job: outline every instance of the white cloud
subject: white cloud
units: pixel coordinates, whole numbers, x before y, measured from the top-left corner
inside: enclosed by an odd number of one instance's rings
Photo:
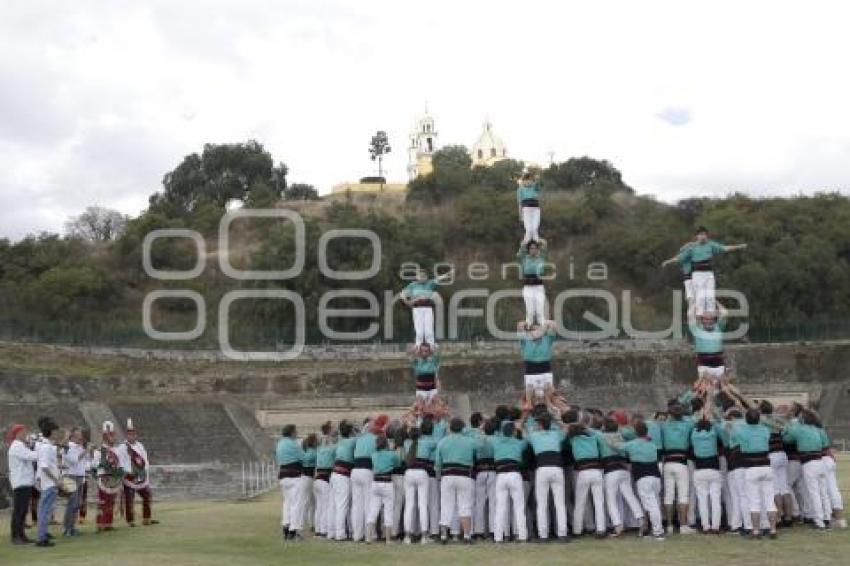
[[[0,171],[0,236],[18,237],[41,229],[60,230],[66,217],[95,203],[137,214],[166,171],[207,142],[233,142],[255,137],[290,168],[292,180],[314,183],[321,190],[371,172],[366,145],[376,129],[387,129],[395,150],[388,162],[391,177],[405,177],[407,132],[427,101],[443,142],[471,145],[487,117],[515,156],[543,163],[549,150],[559,159],[586,154],[614,161],[634,188],[667,199],[740,190],[763,195],[850,188],[850,74],[850,47],[844,37],[848,11],[841,2],[711,2],[695,6],[678,2],[467,2],[219,1],[209,2],[32,2],[7,4],[0,27]]]

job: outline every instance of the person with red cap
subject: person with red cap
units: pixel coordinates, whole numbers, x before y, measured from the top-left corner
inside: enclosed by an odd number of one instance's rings
[[[120,460],[115,444],[115,425],[110,421],[104,421],[102,428],[102,438],[103,442],[100,452],[100,459],[97,467],[98,513],[96,520],[97,529],[98,533],[115,530],[112,524],[116,496],[122,489],[123,472]]]
[[[149,482],[149,460],[145,447],[137,438],[137,432],[132,420],[128,418],[125,433],[125,442],[116,449],[124,474],[123,480],[124,490],[125,518],[130,527],[135,527],[134,497],[137,492],[142,500],[142,524],[146,526],[159,523],[152,518],[152,494]]]
[[[38,453],[25,443],[27,436],[27,427],[22,424],[14,424],[6,434],[7,455],[9,471],[9,478],[13,494],[11,525],[11,539],[13,544],[17,545],[28,544],[34,542],[25,535],[24,526],[35,479],[35,471],[34,464],[38,458]]]
[[[365,530],[368,501],[374,477],[372,466],[372,456],[376,451],[376,444],[377,436],[382,433],[389,420],[388,415],[382,414],[372,419],[367,419],[364,423],[365,430],[357,439],[354,449],[354,462],[350,480],[351,484],[351,519],[352,537],[355,542],[364,540],[366,534]]]

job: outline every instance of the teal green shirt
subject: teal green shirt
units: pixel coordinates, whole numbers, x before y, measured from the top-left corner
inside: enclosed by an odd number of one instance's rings
[[[370,432],[365,432],[358,437],[355,444],[354,453],[354,459],[371,457],[371,456],[376,450],[376,436]]]
[[[443,464],[457,464],[471,467],[474,463],[475,457],[475,448],[476,442],[474,438],[465,435],[450,433],[438,443],[436,451],[435,466],[435,471],[441,472]]]
[[[323,445],[318,448],[316,463],[316,468],[324,470],[333,469],[336,455],[336,447],[335,443],[330,445]]]
[[[826,449],[831,447],[831,442],[829,437],[826,432],[824,428],[819,428],[822,444],[822,449]]]
[[[354,459],[354,451],[357,438],[355,437],[348,438],[339,438],[336,449],[336,459],[348,463],[353,463]]]
[[[308,448],[303,451],[302,464],[304,467],[311,468],[316,468],[317,460],[317,448]]]
[[[446,436],[448,432],[448,422],[444,419],[440,419],[442,420],[435,421],[433,427],[433,431],[432,435],[438,442]]]
[[[705,354],[718,353],[723,352],[723,332],[725,328],[725,321],[721,319],[717,321],[711,330],[705,330],[699,322],[689,323],[689,327],[694,339],[694,347],[696,352]]]
[[[526,334],[521,337],[521,349],[523,360],[530,362],[540,362],[551,361],[552,357],[552,348],[557,336],[553,331],[546,331],[539,339],[535,340]]]
[[[654,420],[647,420],[646,423],[649,437],[653,442],[659,450],[663,448],[663,442],[661,426],[661,422]]]
[[[545,260],[547,254],[545,249],[540,249],[539,253],[536,257],[528,254],[526,246],[522,245],[517,253],[517,257],[521,266],[523,276],[533,276],[542,277],[544,273],[546,258]]]
[[[596,459],[600,458],[602,446],[605,442],[601,434],[597,432],[589,430],[587,434],[580,434],[570,438],[570,443],[574,460],[577,461],[589,459]]]
[[[754,425],[743,423],[738,426],[733,428],[733,444],[739,446],[742,453],[748,454],[769,452],[769,441],[771,432],[769,428],[761,424]]]
[[[698,262],[710,260],[714,256],[724,252],[724,246],[713,240],[708,240],[704,243],[699,243],[695,242],[680,252],[678,259],[679,263],[684,263],[685,261]]]
[[[438,353],[434,353],[424,358],[418,356],[414,357],[411,363],[415,375],[424,375],[431,374],[436,375],[440,364],[440,356]]]
[[[680,450],[688,451],[690,444],[690,436],[693,429],[693,422],[685,419],[677,420],[669,418],[661,424],[661,433],[663,446],[664,450]]]
[[[494,459],[494,453],[492,440],[495,436],[482,434],[478,436],[476,446],[476,459],[481,460],[488,459]]]
[[[565,437],[564,431],[558,429],[552,429],[548,430],[537,430],[533,431],[528,434],[528,440],[533,450],[536,455],[546,452],[553,452],[560,453],[562,444]]]
[[[624,441],[629,441],[637,438],[636,432],[632,426],[627,425],[620,427],[620,432],[621,436]]]
[[[694,429],[691,435],[691,441],[695,457],[700,458],[709,458],[718,456],[718,451],[717,447],[718,441],[717,429],[713,426],[709,431],[702,431]]]
[[[437,287],[437,283],[435,280],[432,279],[421,282],[417,281],[412,282],[406,286],[402,293],[405,296],[413,300],[419,300],[430,299]]]
[[[611,445],[616,443],[622,441],[622,436],[618,433],[606,433],[600,432],[605,442],[602,443],[600,447],[600,458],[606,458],[618,455],[618,451]]]
[[[492,437],[493,457],[496,462],[503,460],[511,460],[520,463],[523,461],[523,452],[528,444],[526,440],[522,440],[512,437],[501,436],[497,437]]]
[[[518,185],[517,192],[517,201],[519,205],[525,200],[539,200],[539,191],[540,191],[538,183],[533,183],[527,186],[522,185]]]
[[[396,468],[400,466],[400,459],[398,453],[394,450],[385,449],[376,451],[371,455],[372,463],[372,470],[374,474],[391,474]]]
[[[656,463],[658,460],[658,448],[654,441],[644,438],[636,438],[621,445],[621,452],[628,458],[630,462],[637,463]]]
[[[412,456],[417,459],[427,460],[433,462],[435,457],[435,453],[437,445],[437,441],[430,435],[422,435],[417,441],[417,447],[416,454]],[[404,445],[404,450],[406,455],[410,455],[413,441],[409,439],[406,439]]]
[[[304,454],[300,442],[296,439],[285,437],[278,440],[276,447],[276,460],[278,465],[287,465],[302,462]]]
[[[820,452],[823,448],[823,439],[821,436],[821,429],[813,425],[807,425],[794,421],[787,426],[783,436],[783,440],[790,443],[796,443],[798,452]]]

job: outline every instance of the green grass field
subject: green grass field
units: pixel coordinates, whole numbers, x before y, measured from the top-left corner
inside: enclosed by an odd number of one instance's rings
[[[752,541],[733,536],[672,536],[662,543],[631,536],[617,540],[582,539],[567,545],[504,544],[499,546],[486,543],[471,546],[370,545],[309,540],[302,543],[283,543],[279,536],[279,494],[275,492],[250,502],[171,502],[155,506],[155,514],[162,521],[161,525],[131,529],[117,523],[119,530],[96,536],[90,523],[83,526],[84,536],[76,539],[59,539],[54,548],[14,547],[8,541],[8,510],[0,514],[3,538],[0,544],[0,564],[156,564],[160,565],[273,564],[400,564],[404,563],[459,564],[523,564],[549,562],[559,559],[577,560],[595,565],[614,564],[725,564],[769,565],[803,564],[807,566],[848,563],[850,554],[850,528],[820,534],[803,527],[781,531],[779,541]],[[847,500],[850,491],[850,456],[840,460],[842,489]]]

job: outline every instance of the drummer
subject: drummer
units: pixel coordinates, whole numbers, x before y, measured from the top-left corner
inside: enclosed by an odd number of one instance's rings
[[[76,527],[76,521],[83,494],[82,486],[85,481],[86,471],[88,461],[83,432],[80,427],[73,427],[70,432],[67,450],[63,459],[66,469],[63,475],[73,481],[73,489],[70,489],[71,485],[69,481],[68,489],[69,493],[63,524],[63,534],[67,537],[79,536],[80,532]]]

